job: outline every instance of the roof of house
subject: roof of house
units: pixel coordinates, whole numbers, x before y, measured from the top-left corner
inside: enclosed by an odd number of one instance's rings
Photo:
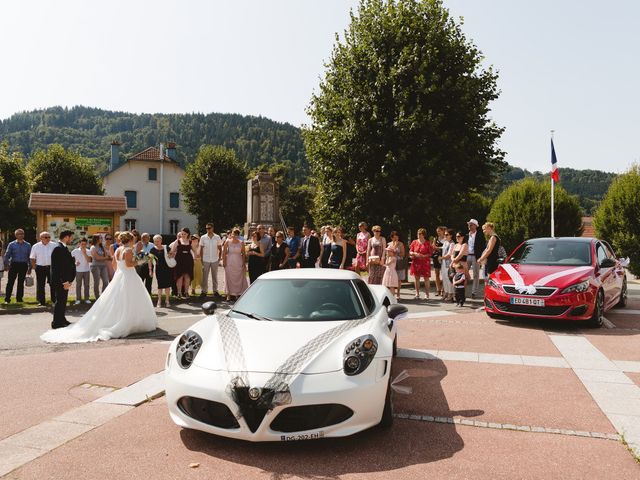
[[[126,198],[122,196],[87,195],[65,194],[36,193],[31,193],[28,206],[31,211],[44,210],[60,212],[110,212],[124,213],[127,211]]]
[[[160,150],[156,147],[149,147],[142,151],[131,156],[126,160],[130,161],[132,160],[155,161],[161,161]],[[166,153],[162,156],[164,161],[173,162],[175,163],[173,159],[171,159]]]
[[[595,238],[596,234],[595,233],[595,229],[593,225],[593,217],[582,217],[583,229],[582,235],[580,236],[584,237]]]
[[[102,174],[103,177],[105,177],[110,174],[110,173],[127,164],[131,161],[141,161],[162,162],[160,161],[168,162],[182,169],[184,168],[176,161],[172,159],[165,153],[161,159],[160,153],[160,149],[156,147],[148,147],[148,148],[129,157],[123,162],[118,164],[111,170],[109,170]]]

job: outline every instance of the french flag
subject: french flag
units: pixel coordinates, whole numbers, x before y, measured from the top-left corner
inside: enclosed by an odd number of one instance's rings
[[[559,182],[559,173],[557,165],[557,159],[554,147],[553,139],[551,139],[551,163],[552,165],[551,176],[555,184]]]

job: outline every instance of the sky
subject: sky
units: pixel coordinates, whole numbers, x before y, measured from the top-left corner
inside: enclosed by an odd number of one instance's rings
[[[342,33],[350,22],[350,9],[357,9],[358,0],[111,0],[103,3],[80,0],[11,0],[0,3],[3,73],[0,77],[0,120],[18,112],[58,105],[67,106],[82,105],[121,111],[155,113],[226,112],[262,116],[299,126],[310,123],[305,110],[320,81],[338,33]],[[550,170],[550,133],[552,129],[559,167],[588,168],[621,173],[640,160],[640,2],[633,0],[535,0],[443,0],[455,18],[464,17],[463,32],[484,54],[486,64],[499,72],[500,98],[491,104],[491,119],[506,129],[499,143],[510,164],[531,170]]]

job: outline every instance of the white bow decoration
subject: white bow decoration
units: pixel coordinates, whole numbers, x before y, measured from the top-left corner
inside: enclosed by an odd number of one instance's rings
[[[630,258],[628,257],[626,258],[620,258],[619,261],[620,266],[624,268],[628,267],[628,266],[630,263]]]
[[[391,383],[391,387],[396,393],[403,394],[412,394],[412,387],[399,385],[398,384],[410,376],[407,370],[403,370],[393,379]]]

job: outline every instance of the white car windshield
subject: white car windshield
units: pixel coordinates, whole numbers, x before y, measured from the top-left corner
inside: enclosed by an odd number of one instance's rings
[[[587,242],[566,241],[550,239],[548,240],[538,240],[531,242],[526,242],[518,248],[508,260],[508,263],[520,264],[543,265],[559,265],[582,266],[588,266],[592,264],[591,253],[591,244]]]
[[[258,279],[240,298],[229,313],[233,318],[244,319],[282,321],[317,321],[348,320],[359,319],[365,317],[365,311],[352,281],[348,280],[314,279]]]

